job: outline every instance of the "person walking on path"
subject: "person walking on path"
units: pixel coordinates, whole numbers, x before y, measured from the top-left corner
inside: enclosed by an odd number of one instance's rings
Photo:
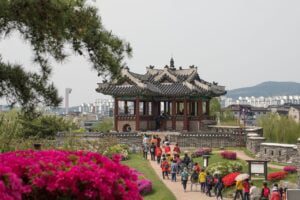
[[[175,152],[179,155],[181,152],[180,147],[179,147],[177,142],[174,148],[173,147],[173,152]]]
[[[157,159],[157,163],[160,164],[162,154],[162,150],[160,146],[157,146],[155,149],[155,154]]]
[[[205,192],[205,186],[206,178],[206,174],[204,170],[205,169],[201,169],[201,171],[199,175],[199,180],[202,194],[203,193]]]
[[[197,172],[199,174],[201,170],[201,169],[198,163],[196,162],[193,167],[193,170]]]
[[[249,196],[250,190],[250,186],[249,179],[247,179],[243,181],[243,186],[244,196],[244,200],[250,200],[250,194]]]
[[[207,172],[206,181],[206,193],[210,198],[211,196],[211,188],[212,190],[214,180],[212,174],[211,176],[209,172]]]
[[[273,186],[270,200],[281,200],[281,196],[279,190],[278,189],[278,185],[277,184],[273,184],[275,185]]]
[[[265,182],[264,181],[262,190],[261,195],[261,200],[269,200],[270,192],[270,190],[267,186],[267,182]]]
[[[176,160],[173,160],[171,164],[171,181],[174,182],[172,181],[176,182],[176,180],[177,168],[178,168]]]
[[[163,158],[163,160],[161,164],[162,174],[164,180],[166,176],[169,180],[168,171],[169,173],[169,166],[170,168],[169,163],[166,159],[167,158]]]
[[[237,180],[239,181],[236,181],[236,190],[235,194],[234,199],[235,200],[239,197],[237,196],[240,196],[242,200],[244,200],[243,195],[243,182],[241,180]]]
[[[154,142],[153,141],[150,147],[150,151],[151,159],[153,161],[155,161],[155,151],[156,147]]]
[[[166,143],[166,146],[164,148],[165,154],[171,154],[171,150],[170,145],[169,143]]]
[[[192,191],[194,184],[196,188],[196,192],[197,190],[197,186],[199,183],[198,179],[199,181],[199,175],[196,170],[193,170],[193,174],[192,172],[190,179],[191,183],[191,191]]]
[[[143,158],[147,160],[147,156],[148,154],[149,148],[147,143],[143,144]]]
[[[256,187],[253,183],[252,181],[250,184],[250,193],[249,191],[250,196],[250,200],[260,200],[261,195],[260,192],[259,188]]]
[[[216,199],[219,200],[219,199],[221,200],[223,199],[222,195],[222,191],[224,187],[224,184],[222,180],[221,176],[219,176],[217,182],[215,186],[216,190]]]
[[[184,192],[186,192],[187,183],[189,175],[186,166],[181,173],[181,182],[183,186]]]

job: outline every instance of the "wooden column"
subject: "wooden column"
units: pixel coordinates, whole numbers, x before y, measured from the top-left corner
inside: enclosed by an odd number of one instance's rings
[[[115,98],[114,113],[114,123],[115,131],[118,131],[118,113],[119,115],[118,111],[119,113],[118,108],[118,98]]]
[[[172,129],[175,130],[176,130],[176,102],[174,99],[172,102]]]
[[[201,126],[201,122],[203,115],[203,110],[202,99],[200,99],[199,98],[197,107],[199,122],[199,130]]]
[[[210,113],[210,108],[209,110],[210,106],[210,100],[207,100],[206,103],[206,113],[208,117]]]
[[[145,105],[146,106],[146,110],[147,122],[147,130],[151,129],[150,128],[150,124],[149,111],[149,103],[151,102],[145,102],[144,106]],[[153,106],[152,104],[152,108],[153,110]]]
[[[135,110],[136,124],[136,131],[139,131],[140,129],[140,117],[139,108],[139,104],[140,100],[139,97],[136,97],[136,102],[135,100],[136,105],[135,106]]]
[[[187,104],[187,99],[184,99],[184,117],[183,126],[183,130],[188,130],[188,126],[187,113],[188,113],[187,110],[188,109]]]

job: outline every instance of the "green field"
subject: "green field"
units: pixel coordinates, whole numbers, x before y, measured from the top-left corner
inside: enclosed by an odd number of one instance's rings
[[[176,200],[175,196],[173,194],[164,184],[157,175],[150,165],[149,161],[144,160],[141,155],[137,154],[130,154],[130,159],[126,161],[121,162],[130,167],[134,168],[145,175],[146,178],[151,180],[153,185],[153,192],[145,196],[144,197],[145,200]]]

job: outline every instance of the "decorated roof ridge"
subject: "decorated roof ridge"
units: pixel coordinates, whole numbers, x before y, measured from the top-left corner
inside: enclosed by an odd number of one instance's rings
[[[141,74],[135,73],[130,71],[128,67],[122,68],[119,80],[118,78],[108,83],[100,83],[98,87],[97,91],[102,93],[116,96],[120,95],[133,96],[137,94],[143,95],[158,96],[163,96],[202,95],[210,97],[218,96],[226,94],[225,87],[221,86],[214,82],[212,83],[205,81],[201,79],[195,66],[191,66],[187,69],[176,69],[175,67],[171,68],[168,66],[166,66],[162,69],[156,69],[152,66],[148,66],[146,74]]]

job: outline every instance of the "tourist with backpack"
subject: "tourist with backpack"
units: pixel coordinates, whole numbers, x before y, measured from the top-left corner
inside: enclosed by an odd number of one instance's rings
[[[176,175],[178,168],[176,160],[172,160],[171,167],[171,181],[174,182],[172,181],[176,182]]]
[[[199,175],[196,170],[193,170],[193,174],[192,172],[190,179],[191,183],[191,192],[193,188],[193,185],[195,185],[196,189],[197,192],[197,186],[199,183],[198,178],[199,180]]]
[[[204,170],[205,169],[201,169],[201,171],[199,175],[199,180],[201,188],[201,192],[204,193],[205,191],[205,186],[206,178],[206,174]]]
[[[243,181],[243,186],[244,196],[244,200],[250,200],[250,194],[249,196],[250,190],[250,186],[249,179],[247,179]]]
[[[186,192],[186,188],[189,175],[186,166],[181,173],[181,182],[183,186],[184,192]]]
[[[269,200],[270,192],[270,190],[267,186],[267,182],[265,182],[264,181],[262,190],[261,195],[261,200]]]
[[[234,199],[235,200],[239,197],[237,196],[240,196],[242,200],[244,200],[243,195],[243,181],[242,180],[238,180],[237,182],[236,180],[236,190],[235,194]]]
[[[260,189],[256,187],[253,183],[252,181],[250,184],[250,193],[249,191],[250,196],[250,200],[260,200],[261,194],[261,193]]]
[[[165,157],[164,157],[162,162],[161,165],[163,179],[165,179],[166,176],[169,180],[168,171],[169,173],[169,166],[170,168],[169,163],[168,161],[167,161]]]
[[[278,186],[277,184],[273,184],[275,185],[273,186],[270,200],[281,200],[281,196],[279,191]]]
[[[155,161],[155,151],[156,147],[154,143],[152,143],[150,147],[150,153],[152,162],[153,161]]]
[[[162,150],[160,146],[157,146],[155,150],[155,154],[157,159],[157,163],[160,164],[162,154]]]
[[[222,191],[224,187],[224,184],[222,180],[221,176],[219,176],[217,182],[215,186],[216,190],[216,199],[219,200],[219,199],[221,200],[223,199],[222,195]]]
[[[143,144],[143,155],[144,159],[146,159],[147,161],[147,157],[149,149],[149,148],[147,143]]]
[[[211,188],[212,190],[214,180],[212,174],[211,176],[209,172],[207,172],[206,181],[206,193],[210,198],[211,196]]]

